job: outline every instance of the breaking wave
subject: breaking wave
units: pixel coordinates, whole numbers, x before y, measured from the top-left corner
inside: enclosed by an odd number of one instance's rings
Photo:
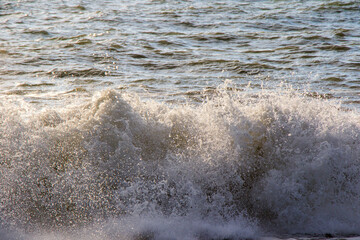
[[[67,105],[39,109],[35,106],[16,99],[3,98],[0,104],[0,219],[3,231],[0,235],[9,239],[21,237],[40,239],[241,239],[270,235],[283,236],[331,234],[345,236],[360,233],[360,147],[360,114],[355,111],[345,111],[338,105],[320,98],[310,98],[291,90],[257,93],[228,91],[226,87],[219,89],[202,104],[169,105],[150,100],[146,101],[132,94],[111,90],[99,92],[89,100],[76,101]]]

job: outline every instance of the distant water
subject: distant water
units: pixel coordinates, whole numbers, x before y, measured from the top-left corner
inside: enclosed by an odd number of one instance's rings
[[[346,237],[360,236],[360,6],[360,1],[310,1],[235,1],[115,0],[101,1],[79,0],[19,0],[0,2],[0,239],[84,239],[88,240],[139,239],[230,239]]]

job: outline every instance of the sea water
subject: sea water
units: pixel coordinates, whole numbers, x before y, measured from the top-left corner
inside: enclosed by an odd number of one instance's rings
[[[89,239],[246,239],[355,237],[360,235],[360,91],[360,2],[351,0],[287,1],[235,1],[115,0],[101,1],[79,0],[20,0],[0,2],[0,239]]]

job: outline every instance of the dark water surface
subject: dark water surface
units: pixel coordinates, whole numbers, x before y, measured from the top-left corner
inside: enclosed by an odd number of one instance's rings
[[[327,0],[309,1],[234,1],[111,0],[105,1],[75,0],[28,0],[8,1],[0,0],[0,239],[45,239],[107,240],[124,239],[190,239],[194,240],[215,239],[337,238],[360,236],[360,73],[360,2]]]
[[[198,91],[217,86],[226,79],[230,79],[241,88],[248,85],[250,80],[257,88],[265,81],[267,87],[275,87],[281,82],[288,82],[295,87],[310,84],[313,91],[355,102],[359,102],[360,36],[360,3],[356,1],[162,1],[72,1],[68,0],[48,1],[2,1],[0,11],[1,94],[23,95],[32,100],[55,97],[61,98],[63,94],[73,91],[83,92],[109,88],[127,88],[137,92],[150,92],[168,100],[196,95]]]

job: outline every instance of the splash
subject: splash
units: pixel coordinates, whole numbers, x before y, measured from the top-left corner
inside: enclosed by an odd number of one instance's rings
[[[290,90],[280,90],[276,92],[247,93],[232,91],[223,86],[201,104],[168,105],[153,101],[145,101],[132,94],[122,93],[112,90],[98,92],[91,100],[75,102],[65,106],[39,109],[19,100],[3,100],[0,106],[0,213],[0,220],[5,231],[26,233],[27,238],[34,235],[34,239],[227,239],[253,238],[266,235],[306,235],[329,234],[346,236],[359,233],[360,205],[359,149],[360,117],[356,111],[346,111],[324,99],[310,98]]]

